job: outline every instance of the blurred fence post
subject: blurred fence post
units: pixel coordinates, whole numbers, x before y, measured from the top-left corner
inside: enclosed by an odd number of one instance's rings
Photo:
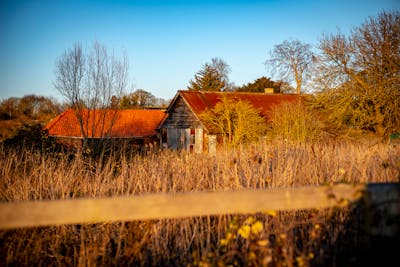
[[[366,218],[368,223],[369,233],[373,236],[385,237],[387,236],[391,237],[400,235],[400,183],[378,183],[374,184],[368,184],[365,198],[366,210],[368,218]]]

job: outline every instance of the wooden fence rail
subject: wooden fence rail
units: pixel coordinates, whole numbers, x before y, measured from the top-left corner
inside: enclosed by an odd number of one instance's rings
[[[265,212],[273,210],[292,210],[317,208],[325,208],[355,202],[368,195],[370,200],[377,202],[390,200],[398,203],[394,207],[399,207],[400,184],[385,184],[351,185],[342,184],[330,186],[316,186],[292,188],[280,188],[260,190],[253,190],[249,189],[236,191],[179,193],[180,194],[155,194],[136,196],[105,198],[39,201],[0,203],[0,229],[9,229],[23,227],[45,226],[71,224],[125,221],[157,219],[226,214],[242,214],[260,212]]]

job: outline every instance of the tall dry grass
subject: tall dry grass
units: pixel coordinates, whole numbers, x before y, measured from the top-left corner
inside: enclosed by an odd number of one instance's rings
[[[101,161],[89,160],[78,156],[69,156],[62,154],[45,154],[31,150],[26,150],[21,153],[4,149],[0,150],[0,200],[5,201],[63,199],[82,197],[96,197],[126,195],[162,192],[186,192],[206,190],[223,190],[245,188],[263,188],[342,183],[394,182],[399,180],[399,154],[398,148],[380,144],[373,145],[343,141],[341,142],[326,142],[298,145],[289,144],[284,142],[260,143],[245,147],[223,150],[215,156],[181,153],[169,151],[124,157],[110,157]]]
[[[45,154],[28,149],[20,152],[2,148],[0,152],[0,199],[5,202],[12,201],[40,200],[132,195],[160,192],[181,192],[225,190],[245,188],[265,188],[342,183],[400,182],[400,154],[398,148],[380,144],[342,142],[324,142],[296,145],[283,142],[263,143],[221,151],[215,156],[191,154],[167,151],[145,155],[126,155],[116,154],[100,161],[85,159],[78,155],[54,154]],[[288,212],[271,215],[252,215],[263,224],[263,230],[259,235],[246,239],[236,235],[235,241],[228,246],[222,246],[220,241],[225,238],[233,221],[240,227],[248,216],[219,215],[175,220],[159,220],[86,225],[73,225],[0,231],[0,257],[2,265],[53,265],[57,266],[74,265],[82,266],[129,265],[181,265],[222,264],[255,265],[300,266],[300,260],[307,264],[318,264],[322,258],[331,257],[340,250],[335,245],[347,229],[346,225],[351,210],[332,210]],[[324,238],[322,254],[316,244]],[[259,241],[267,241],[268,245],[259,246]],[[316,224],[320,229],[317,235]],[[252,252],[257,256],[254,261]]]

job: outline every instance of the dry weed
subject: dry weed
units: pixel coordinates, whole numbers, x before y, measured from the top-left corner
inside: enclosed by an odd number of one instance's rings
[[[160,192],[176,193],[174,192],[214,191],[244,188],[264,188],[346,183],[400,182],[400,155],[398,148],[380,144],[371,145],[344,141],[340,142],[324,142],[296,145],[280,142],[264,142],[234,149],[222,150],[215,156],[191,154],[180,152],[165,151],[145,155],[115,156],[99,161],[85,159],[77,155],[55,154],[44,154],[27,149],[21,153],[0,148],[0,198],[2,202],[36,200],[46,200],[146,194]],[[316,211],[280,212],[276,214],[263,214],[253,215],[262,226],[262,230],[257,235],[249,236],[238,235],[227,245],[221,245],[221,240],[225,240],[233,221],[242,226],[248,216],[221,215],[172,220],[159,220],[87,225],[74,225],[0,231],[0,265],[52,265],[56,266],[77,265],[99,266],[120,265],[191,265],[212,264],[296,266],[306,266],[311,263],[322,264],[320,259],[333,257],[332,253],[340,253],[336,246],[345,232],[357,228],[354,223],[349,226],[350,211],[321,210]],[[360,241],[357,236],[349,245]]]

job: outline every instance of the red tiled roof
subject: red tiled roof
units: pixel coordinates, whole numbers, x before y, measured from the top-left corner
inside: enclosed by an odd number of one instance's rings
[[[198,91],[191,90],[189,91],[179,91],[178,94],[182,96],[191,109],[197,116],[208,108],[213,108],[221,99],[224,96],[231,98],[249,102],[251,105],[260,110],[260,114],[267,119],[271,110],[273,106],[285,102],[294,102],[301,101],[302,96],[295,94],[275,94],[257,93],[235,92],[220,92]]]
[[[152,136],[158,133],[156,131],[157,126],[161,123],[166,115],[164,110],[95,110],[83,110],[81,114],[84,122],[84,129],[88,137],[93,138],[108,137],[117,138],[140,137]],[[68,109],[48,123],[44,129],[47,130],[50,136],[77,137],[83,137],[77,117],[73,109]]]

